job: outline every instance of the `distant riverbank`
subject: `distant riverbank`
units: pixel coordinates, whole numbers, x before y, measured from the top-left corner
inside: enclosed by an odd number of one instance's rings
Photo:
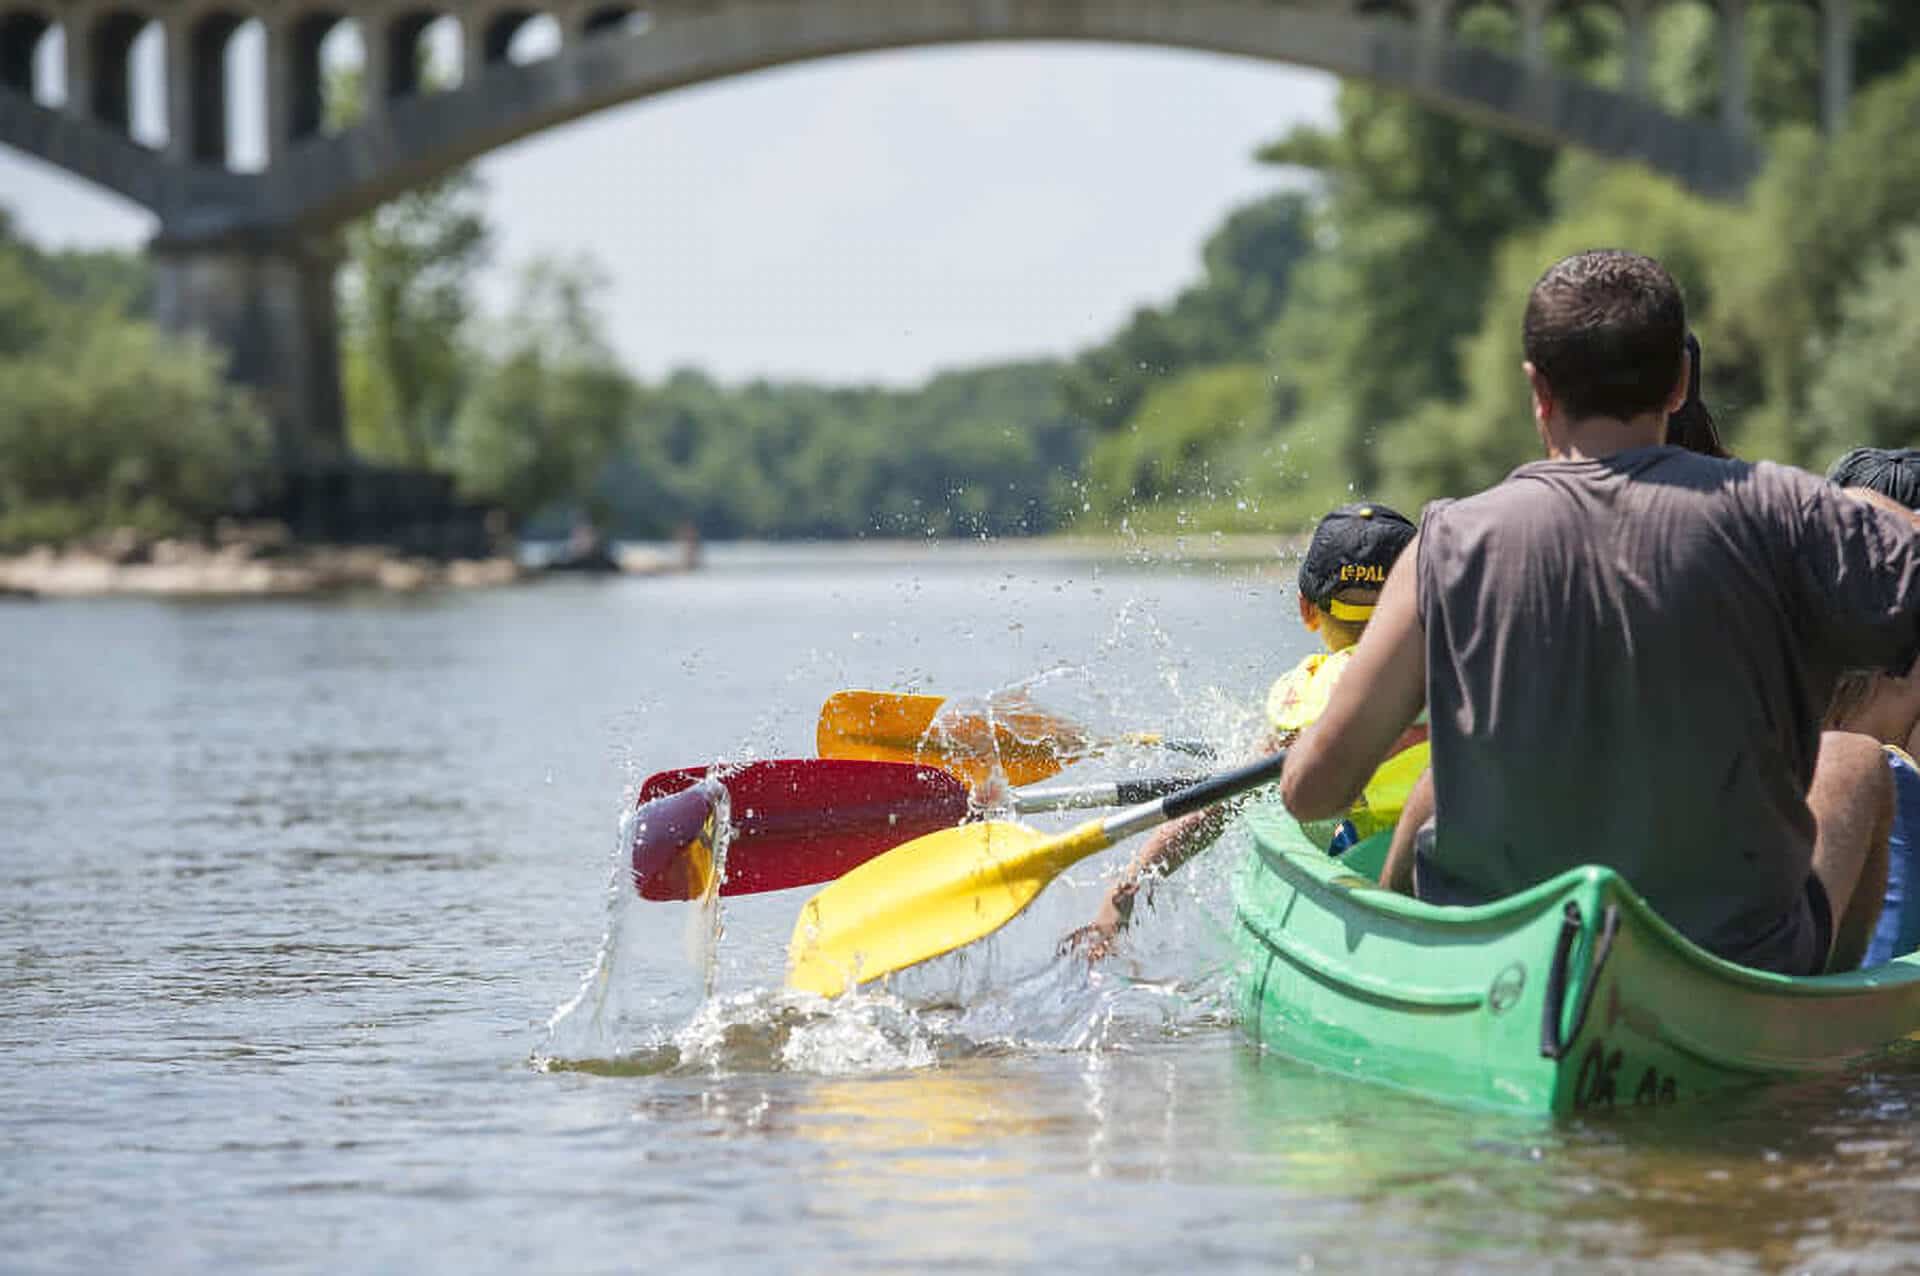
[[[289,544],[274,536],[237,535],[209,544],[187,540],[135,541],[129,538],[62,547],[44,546],[0,558],[0,595],[59,597],[127,595],[198,597],[288,596],[364,589],[395,592],[498,587],[536,578],[562,565],[565,542],[534,542],[486,559],[437,560],[376,546],[310,546]],[[610,575],[653,575],[689,569],[695,563],[722,571],[807,564],[827,560],[841,565],[936,567],[943,564],[1076,562],[1125,568],[1177,565],[1279,565],[1300,551],[1305,537],[1212,533],[1140,536],[1061,534],[1034,537],[713,542],[691,560],[683,543],[627,541],[609,549]]]
[[[1307,534],[1240,534],[1138,535],[1061,533],[1027,537],[963,538],[869,538],[840,540],[714,541],[704,546],[704,566],[723,571],[821,563],[874,567],[932,567],[990,562],[1014,564],[1079,563],[1116,567],[1220,566],[1291,567],[1306,544]],[[672,545],[627,543],[626,552],[666,555]]]
[[[193,542],[166,540],[128,554],[115,554],[96,547],[42,547],[0,559],[0,594],[63,597],[122,595],[187,596],[282,596],[362,589],[405,592],[439,588],[473,588],[510,584],[522,578],[527,570],[511,557],[442,561],[408,556],[380,547],[292,547],[265,554],[246,544],[207,546]]]

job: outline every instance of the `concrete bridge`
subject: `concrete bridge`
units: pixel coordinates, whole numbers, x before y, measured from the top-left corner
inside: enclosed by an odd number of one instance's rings
[[[616,0],[468,0],[0,0],[0,140],[118,193],[156,213],[157,314],[168,327],[202,333],[231,353],[231,375],[262,393],[290,468],[336,460],[344,451],[333,288],[339,228],[388,199],[515,140],[608,107],[762,68],[867,51],[980,41],[1062,40],[1144,44],[1217,52],[1312,67],[1402,90],[1430,105],[1503,132],[1645,164],[1713,197],[1738,194],[1760,165],[1748,128],[1743,31],[1750,0],[1718,0],[1722,92],[1717,121],[1675,118],[1646,99],[1654,14],[1670,0],[1611,0],[1625,19],[1624,85],[1604,88],[1554,69],[1546,53],[1551,13],[1584,0],[662,0],[641,13]],[[266,166],[244,173],[229,165],[227,45],[244,23],[257,20],[265,32]],[[324,129],[321,42],[347,20],[360,32],[366,112],[352,128]],[[166,142],[154,148],[132,139],[132,50],[150,24],[158,24],[164,45]],[[1830,126],[1841,119],[1851,90],[1851,0],[1799,0],[1818,8],[1824,48],[1823,109]],[[429,26],[443,16],[459,22],[463,57],[459,87],[423,93],[418,50]],[[1462,10],[1493,1],[1515,11],[1521,36],[1515,56],[1462,42],[1454,34]],[[525,63],[512,57],[516,37],[544,11],[561,30],[558,50]],[[41,43],[57,30],[63,42],[64,101],[50,100]]]

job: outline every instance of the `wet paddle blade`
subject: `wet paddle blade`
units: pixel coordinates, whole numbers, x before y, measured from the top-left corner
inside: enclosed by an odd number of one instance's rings
[[[1282,750],[1169,795],[1050,837],[1011,822],[975,824],[923,836],[867,863],[815,894],[803,908],[790,941],[788,985],[828,997],[980,939],[1012,920],[1067,866],[1120,840],[1280,778],[1287,754]]]
[[[852,690],[834,693],[823,705],[816,731],[817,750],[822,757],[916,762],[940,766],[961,775],[972,787],[987,781],[997,763],[1014,787],[1045,780],[1091,751],[1084,728],[1064,718],[1025,705],[969,710],[937,696]]]
[[[635,887],[643,898],[654,900],[687,900],[701,898],[709,889],[713,868],[714,800],[709,789],[683,786],[680,790],[667,792],[641,803],[634,820],[631,850],[631,867]]]
[[[717,782],[725,787],[732,826],[720,894],[730,896],[819,885],[906,841],[962,822],[968,815],[968,790],[957,777],[935,768],[907,763],[833,759],[765,760],[713,771]],[[636,880],[643,897],[654,901],[697,898],[704,883],[698,862],[711,853],[711,841],[701,842],[689,807],[662,810],[678,822],[661,824],[647,834],[650,876],[640,878],[640,836],[636,834]],[[645,812],[653,803],[690,790],[708,775],[709,768],[685,768],[649,776],[639,793]]]
[[[984,938],[1020,914],[1065,867],[1111,844],[1100,821],[1090,821],[1052,837],[1013,822],[994,822],[966,825],[925,835],[861,866],[815,894],[804,906],[790,940],[788,985],[828,997]]]

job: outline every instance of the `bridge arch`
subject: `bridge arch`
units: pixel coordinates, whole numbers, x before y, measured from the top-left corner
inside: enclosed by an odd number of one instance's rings
[[[1551,66],[1543,37],[1549,17],[1595,0],[1505,0],[1518,19],[1520,56],[1457,36],[1452,20],[1488,0],[279,0],[0,0],[0,140],[107,187],[157,213],[155,314],[169,329],[198,332],[231,354],[230,376],[262,393],[290,467],[343,451],[333,290],[338,228],[388,199],[515,141],[612,107],[756,70],[876,51],[999,41],[1059,41],[1176,48],[1305,66],[1398,89],[1433,107],[1511,134],[1646,164],[1713,196],[1737,194],[1759,166],[1758,148],[1740,127],[1677,117],[1632,94],[1589,83]],[[242,174],[214,162],[214,86],[193,87],[196,34],[205,51],[232,38],[234,16],[263,23],[267,53],[267,168]],[[161,152],[131,137],[131,48],[157,25],[164,30],[168,142]],[[364,118],[332,132],[323,116],[321,44],[344,22],[363,48]],[[63,16],[68,101],[57,109],[22,91],[19,49],[45,36],[34,17],[52,6]],[[458,86],[419,93],[417,47],[429,21],[460,20]],[[1827,48],[1830,109],[1848,88],[1846,0],[1815,0]],[[550,56],[518,62],[511,47],[538,12],[557,26],[561,47]],[[1665,0],[1622,0],[1638,25]],[[1723,16],[1764,0],[1712,0]]]
[[[697,8],[631,5],[620,0],[400,0],[376,11],[328,0],[272,18],[268,166],[260,173],[232,174],[221,162],[220,85],[189,56],[169,55],[168,76],[185,75],[186,89],[172,93],[174,137],[164,158],[129,138],[129,50],[152,17],[145,0],[103,0],[69,50],[68,104],[62,111],[39,105],[22,88],[21,53],[42,34],[35,0],[0,0],[0,138],[152,208],[171,240],[327,232],[390,198],[511,142],[614,106],[756,70],[866,52],[988,41],[1051,40],[1174,47],[1312,67],[1406,91],[1429,105],[1512,134],[1647,164],[1713,196],[1739,192],[1758,166],[1758,150],[1739,128],[1672,116],[1642,99],[1558,72],[1540,56],[1543,24],[1564,0],[1145,0],[723,0]],[[354,23],[365,51],[369,96],[363,121],[333,133],[322,129],[320,44],[341,21]],[[169,19],[169,38],[214,54],[258,0],[203,0]],[[464,21],[458,86],[420,93],[418,45],[429,23],[452,15]],[[1521,56],[1455,37],[1461,15],[1490,3],[1513,9],[1521,29]],[[562,46],[550,56],[523,61],[509,56],[516,33],[547,17],[559,26]],[[1722,13],[1749,0],[1711,0]]]
[[[514,141],[608,108],[755,70],[863,52],[986,41],[1049,40],[1168,46],[1308,66],[1403,89],[1431,105],[1519,136],[1645,163],[1711,195],[1729,195],[1742,189],[1758,165],[1752,141],[1715,124],[1675,117],[1642,100],[1402,23],[1252,0],[1053,0],[1047,3],[988,3],[983,0],[742,0],[663,21],[640,31],[617,30],[571,42],[552,57],[518,66],[492,57],[470,71],[456,91],[392,102],[384,117],[330,138],[310,139],[267,174],[261,209],[274,224],[321,231],[359,216],[385,200]]]

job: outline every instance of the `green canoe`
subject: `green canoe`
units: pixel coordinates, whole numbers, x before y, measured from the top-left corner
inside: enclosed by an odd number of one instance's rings
[[[1246,814],[1254,845],[1234,886],[1240,1008],[1245,1031],[1266,1049],[1334,1071],[1457,1102],[1545,1113],[1665,1105],[1756,1081],[1843,1068],[1920,1029],[1920,955],[1854,974],[1799,979],[1756,972],[1710,956],[1674,931],[1616,874],[1599,866],[1572,870],[1525,892],[1484,906],[1449,909],[1423,904],[1373,885],[1384,850],[1384,834],[1336,860],[1324,854],[1276,803],[1256,805]]]

